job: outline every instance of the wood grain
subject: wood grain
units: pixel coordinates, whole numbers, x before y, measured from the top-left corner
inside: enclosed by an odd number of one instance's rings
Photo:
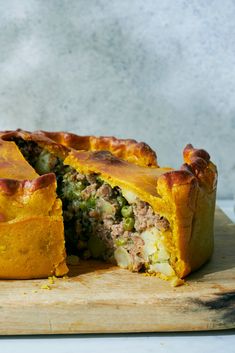
[[[168,283],[155,277],[147,277],[142,274],[137,274],[103,263],[93,261],[81,263],[77,266],[72,266],[68,279],[56,279],[54,284],[50,284],[48,280],[34,280],[0,281],[0,334],[36,334],[132,332],[186,331],[228,329],[235,327],[235,226],[221,211],[217,209],[215,223],[215,250],[212,260],[200,270],[188,277],[186,285],[174,288]],[[40,288],[48,285],[51,290]]]

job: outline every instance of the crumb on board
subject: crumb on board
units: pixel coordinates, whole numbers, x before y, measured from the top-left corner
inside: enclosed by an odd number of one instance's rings
[[[182,279],[175,277],[170,281],[172,282],[170,282],[172,287],[177,287],[185,284],[185,281]]]
[[[177,287],[183,285],[187,284],[186,283],[185,280],[181,279],[177,277],[174,277],[170,279],[170,283],[172,287]],[[145,272],[144,275],[146,277],[158,277],[158,274],[157,273],[153,273]],[[161,278],[164,279],[168,280],[166,276],[165,279],[162,275]]]
[[[45,284],[43,286],[42,284],[40,288],[43,289],[47,290],[51,290],[51,287],[49,285]]]
[[[144,276],[149,277],[149,276],[153,276],[155,274],[153,274],[146,272],[145,271]]]
[[[49,275],[48,280],[50,284],[54,284],[57,279],[57,277],[55,276],[50,276]]]

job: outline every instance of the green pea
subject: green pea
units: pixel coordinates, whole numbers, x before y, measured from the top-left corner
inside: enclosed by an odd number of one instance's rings
[[[122,207],[126,205],[126,199],[125,198],[121,196],[117,196],[117,200],[119,205],[121,206],[119,207]]]
[[[84,185],[82,181],[78,181],[80,182],[76,182],[75,186],[75,190],[79,191],[79,192],[85,189],[86,186]]]
[[[82,211],[86,211],[87,209],[87,203],[85,201],[81,201],[83,202],[80,202],[79,207]]]
[[[85,186],[81,181],[79,182],[69,184],[71,185],[71,190],[72,198],[75,197],[79,197],[81,192],[81,191],[85,189]]]
[[[68,199],[73,199],[79,197],[81,192],[85,187],[83,183],[82,182],[79,182],[75,183],[65,183],[62,190],[63,192],[63,196]]]
[[[94,197],[90,197],[86,202],[87,203],[87,207],[88,209],[93,208],[95,208],[96,204],[96,199]]]
[[[45,174],[51,172],[55,166],[57,162],[57,158],[48,151],[47,150],[43,150],[40,154],[36,163],[35,166],[36,171],[41,175],[41,174]]]
[[[124,219],[123,227],[125,231],[129,231],[133,230],[135,221],[134,222],[134,218],[130,217],[128,217]]]
[[[132,216],[133,213],[132,206],[123,206],[121,210],[121,213],[124,218],[126,218]]]
[[[96,179],[97,182],[102,184],[104,181],[99,177],[101,176],[97,176]]]
[[[116,238],[115,245],[118,246],[122,246],[126,244],[126,240],[122,238],[118,238],[117,240]]]

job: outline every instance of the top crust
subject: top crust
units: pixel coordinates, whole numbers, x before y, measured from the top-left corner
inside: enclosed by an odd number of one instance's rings
[[[103,151],[108,151],[119,158],[123,159],[135,164],[142,166],[157,166],[157,158],[156,154],[146,143],[142,142],[138,142],[133,139],[119,139],[112,136],[102,136],[98,137],[94,136],[79,136],[71,133],[65,132],[56,132],[36,131],[41,135],[51,139],[56,142],[71,148],[78,150]]]
[[[98,137],[92,136],[80,136],[66,132],[49,132],[40,130],[32,133],[20,129],[13,131],[6,131],[0,132],[0,138],[4,139],[8,139],[11,137],[22,137],[23,139],[34,140],[43,144],[53,144],[59,146],[60,151],[62,154],[65,152],[62,146],[78,150],[97,151],[109,151],[115,156],[122,159],[141,166],[151,166],[156,167],[158,166],[156,153],[144,142],[138,142],[132,139],[119,139],[111,136],[107,137],[103,136]]]
[[[216,190],[217,182],[217,169],[215,165],[210,161],[210,155],[206,151],[202,149],[198,149],[194,148],[191,144],[188,144],[183,151],[184,164],[181,166],[181,170],[186,170],[194,175],[197,179],[200,185],[206,188],[208,192],[212,192]]]
[[[63,132],[48,132],[40,130],[33,133],[19,129],[14,131],[6,131],[0,132],[0,139],[8,141],[15,137],[20,137],[24,139],[37,142],[39,145],[44,146],[64,159],[68,156],[70,150],[78,150],[89,151],[89,158],[97,162],[102,160],[105,165],[117,165],[121,168],[125,166],[125,161],[141,166],[150,166],[160,168],[157,164],[156,155],[154,151],[149,146],[143,142],[139,143],[134,140],[126,139],[119,139],[112,137],[79,136],[71,133]],[[212,191],[216,188],[217,177],[217,173],[216,169],[210,161],[210,156],[204,149],[196,149],[189,143],[183,150],[184,163],[178,171],[167,171],[171,168],[161,168],[161,174],[163,174],[166,181],[172,188],[174,184],[181,184],[190,183],[193,175],[201,184],[202,180]],[[160,169],[157,173],[159,177]]]
[[[36,179],[30,180],[17,180],[5,178],[0,178],[0,190],[7,195],[12,195],[16,193],[21,189],[23,190],[27,190],[28,193],[32,193],[40,189],[46,188],[52,184],[56,184],[56,180],[54,172],[37,177]]]
[[[187,144],[183,151],[183,156],[184,162],[181,166],[179,171],[171,171],[165,175],[166,181],[171,188],[175,184],[181,184],[190,182],[192,179],[192,177],[196,178],[200,185],[203,185],[208,188],[212,191],[216,188],[217,182],[217,169],[210,160],[210,155],[206,151],[202,149],[198,149],[194,148],[191,144]]]

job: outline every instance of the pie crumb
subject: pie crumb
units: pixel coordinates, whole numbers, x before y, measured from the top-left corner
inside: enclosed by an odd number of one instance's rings
[[[43,285],[40,287],[41,289],[50,290],[52,289],[50,286],[45,284],[46,285]]]

